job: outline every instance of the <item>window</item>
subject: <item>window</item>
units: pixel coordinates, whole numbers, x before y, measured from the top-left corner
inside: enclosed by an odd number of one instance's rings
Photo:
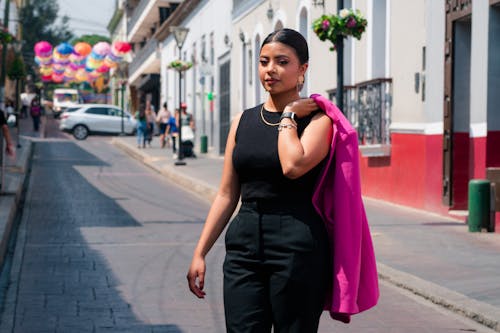
[[[87,109],[85,113],[97,115],[108,115],[108,108],[106,107],[93,107],[88,109]]]
[[[253,70],[252,66],[253,62],[252,60],[253,58],[252,54],[252,50],[253,49],[249,48],[248,53],[248,66],[249,74],[248,76],[249,80],[249,84],[252,85]]]

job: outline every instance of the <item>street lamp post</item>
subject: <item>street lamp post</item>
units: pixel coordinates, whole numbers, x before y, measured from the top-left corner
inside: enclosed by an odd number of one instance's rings
[[[120,135],[123,136],[125,135],[124,130],[124,111],[125,113],[124,104],[124,99],[125,85],[125,81],[123,80],[119,83],[121,83],[121,131]]]
[[[337,81],[336,100],[336,104],[341,111],[345,113],[344,108],[343,91],[344,93],[344,76],[343,51],[344,47],[343,40],[343,36],[339,35],[337,41],[336,45],[337,51]],[[343,0],[337,0],[337,12],[340,13],[344,6]]]
[[[177,159],[174,165],[186,165],[186,162],[183,161],[182,138],[182,110],[181,106],[182,102],[182,96],[181,92],[182,84],[181,86],[182,76],[182,71],[178,69],[179,77],[179,117],[178,132],[179,150],[177,155]],[[181,60],[181,50],[184,43],[189,30],[188,28],[182,27],[172,26],[170,28],[170,32],[173,33],[179,52],[179,60]]]

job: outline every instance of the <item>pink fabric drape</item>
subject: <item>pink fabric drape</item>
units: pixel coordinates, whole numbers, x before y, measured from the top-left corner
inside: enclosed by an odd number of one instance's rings
[[[350,322],[350,316],[366,310],[376,305],[379,297],[378,277],[372,241],[361,194],[360,174],[357,133],[339,109],[330,101],[321,95],[313,94],[311,96],[322,110],[332,119],[333,127],[333,135],[330,151],[325,166],[316,185],[313,196],[313,205],[324,221],[329,236],[332,254],[333,276],[332,288],[329,292],[324,309],[329,311],[332,318],[346,323]]]

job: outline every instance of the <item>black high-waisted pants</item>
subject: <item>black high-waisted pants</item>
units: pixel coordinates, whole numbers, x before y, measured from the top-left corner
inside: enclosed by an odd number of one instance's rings
[[[260,202],[243,202],[238,214],[231,223],[226,233],[226,255],[223,268],[224,274],[224,300],[227,332],[236,333],[249,332],[262,333],[270,332],[273,325],[275,333],[310,333],[317,332],[319,321],[328,287],[331,280],[331,268],[330,253],[326,231],[323,223],[310,203]]]

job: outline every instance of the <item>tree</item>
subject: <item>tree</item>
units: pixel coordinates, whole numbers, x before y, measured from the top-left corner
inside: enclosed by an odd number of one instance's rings
[[[59,25],[55,25],[58,15],[59,8],[57,0],[30,0],[25,6],[21,8],[19,15],[22,28],[22,34],[24,43],[23,48],[23,53],[26,64],[29,64],[28,69],[33,75],[34,59],[33,46],[39,41],[44,40],[50,43],[54,46],[62,42],[71,40],[74,36],[70,29],[68,24],[69,20],[68,16],[63,16]]]
[[[26,77],[26,71],[25,67],[24,62],[21,56],[17,55],[16,55],[11,63],[7,72],[7,76],[12,80],[18,80],[22,79]]]
[[[79,42],[85,42],[93,46],[94,45],[99,42],[106,42],[111,43],[111,41],[109,37],[104,36],[100,35],[93,34],[91,35],[84,35],[75,39],[71,40],[73,45]]]

